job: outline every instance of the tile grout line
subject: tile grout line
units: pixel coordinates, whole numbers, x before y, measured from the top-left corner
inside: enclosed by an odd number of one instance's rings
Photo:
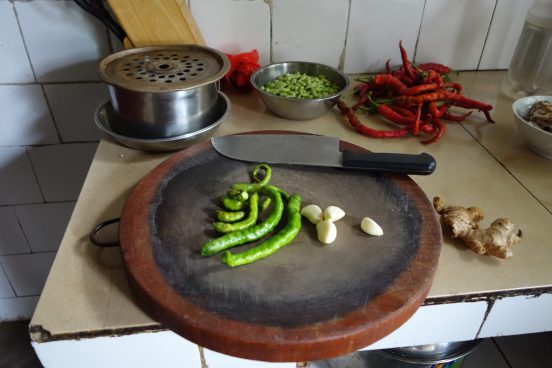
[[[412,59],[413,64],[415,61],[418,49],[418,46],[420,38],[423,21],[426,9],[427,4],[427,0],[424,0],[424,3],[421,16],[420,19],[420,23],[418,29],[418,31],[415,44],[414,47],[414,53]]]
[[[17,220],[18,225],[21,230],[22,233],[24,238],[25,238],[26,244],[28,247],[28,252],[23,254],[28,254],[33,253],[30,240],[29,239],[24,229],[20,219],[13,205],[11,206],[10,206]]]
[[[491,28],[493,24],[494,18],[498,5],[498,0],[495,0],[493,9],[485,37],[483,44],[483,45],[479,59],[477,63],[476,70],[479,70],[483,57],[491,29]]]
[[[7,273],[1,260],[0,258],[0,272],[2,272],[3,273],[11,288],[14,295],[8,298],[17,298],[18,296],[12,281]],[[4,256],[0,257],[1,258]]]
[[[14,2],[12,6],[16,21],[19,31],[23,46],[28,60],[34,79],[36,83],[40,88],[45,101],[56,132],[57,137],[59,142],[62,143],[63,141],[59,128],[55,120],[52,108],[47,96],[45,89],[43,84],[39,83],[35,69],[31,59],[29,50],[22,28],[18,13]]]
[[[494,337],[490,339],[491,340],[495,346],[506,363],[507,364],[509,368],[513,368],[512,364],[510,362],[507,358],[504,352],[496,341]]]
[[[46,198],[44,194],[43,190],[40,184],[37,173],[36,174],[36,169],[30,156],[29,151],[29,147],[25,145],[25,154],[27,158],[32,169],[34,179],[42,197],[42,203],[46,203]]]

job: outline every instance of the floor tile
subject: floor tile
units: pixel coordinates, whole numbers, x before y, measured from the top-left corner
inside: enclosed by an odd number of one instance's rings
[[[106,28],[95,18],[83,10],[72,1],[40,0],[42,1],[15,2],[15,6],[19,19],[24,38],[37,79],[42,82],[63,81],[80,81],[99,80],[95,67],[98,60],[109,53]]]
[[[508,364],[495,344],[492,339],[484,339],[476,349],[464,358],[462,368],[509,368]]]
[[[0,83],[24,83],[33,82],[34,78],[23,43],[13,8],[13,3],[6,1],[0,1],[0,23],[2,30],[0,33],[0,53],[2,56],[0,59]]]
[[[29,296],[27,297],[22,297],[0,298],[0,322],[5,321],[16,321],[24,319],[30,319],[32,316],[38,302],[39,296]]]
[[[23,321],[0,323],[0,367],[25,368],[38,368],[42,367],[39,360],[34,351],[30,343],[28,328],[29,321]]]
[[[2,134],[0,134],[0,146],[12,146],[42,144],[58,143],[57,135],[44,95],[40,86],[36,85],[0,85],[0,126],[2,130]]]
[[[64,202],[62,203],[51,203],[16,206],[14,207],[26,237],[33,252],[57,251],[61,242],[71,215],[74,208],[75,202]]]
[[[273,61],[278,62],[292,60],[298,60],[323,63],[335,67],[339,66],[340,58],[345,46],[345,42],[349,9],[349,0],[336,0],[332,1],[306,0],[301,1],[289,0],[272,0],[272,39]],[[317,20],[316,21],[306,22],[308,18]]]
[[[498,337],[494,338],[498,346],[501,349],[512,368],[523,368],[527,367],[536,368],[547,368],[552,367],[552,357],[551,353],[552,343],[552,332],[544,332],[544,333]]]
[[[270,27],[270,7],[265,1],[205,0],[190,2],[190,9],[197,23],[208,46],[212,47],[221,51],[232,54],[251,51],[253,49],[257,49],[260,55],[260,65],[269,64],[271,31]]]
[[[68,201],[72,201],[77,199],[85,179],[97,147],[97,143],[80,143],[78,144],[68,144],[29,148],[29,154],[38,179],[39,184],[47,202]]]
[[[9,206],[0,207],[0,255],[18,254],[30,252],[30,249],[13,207]]]
[[[63,84],[45,85],[46,94],[51,107],[54,118],[62,139],[64,142],[87,141],[98,141],[101,136],[100,130],[96,126],[94,122],[94,114],[99,105],[109,97],[108,89],[106,85],[102,83],[87,83],[83,84]]]
[[[0,147],[0,205],[5,205],[43,202],[43,198],[33,172],[33,169],[25,148],[21,147]]]
[[[0,262],[4,268],[7,276],[11,282],[17,296],[35,296],[40,294],[44,285],[55,256],[56,252],[49,252],[45,253],[41,253],[5,256],[0,257]]]

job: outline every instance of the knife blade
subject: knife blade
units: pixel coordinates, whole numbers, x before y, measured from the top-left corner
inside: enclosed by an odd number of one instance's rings
[[[355,152],[349,150],[339,151],[339,139],[334,137],[296,134],[250,134],[245,135],[230,135],[211,138],[212,145],[217,152],[226,157],[237,160],[252,162],[258,162],[274,164],[285,164],[330,167],[364,170],[375,172],[386,172],[413,175],[428,175],[434,172],[436,165],[435,159],[427,153],[415,154]]]

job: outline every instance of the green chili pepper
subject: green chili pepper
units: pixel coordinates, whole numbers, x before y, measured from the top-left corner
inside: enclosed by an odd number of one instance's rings
[[[230,189],[227,194],[228,197],[232,199],[237,200],[241,202],[248,200],[249,196],[248,192],[236,189]]]
[[[279,222],[282,216],[284,208],[284,204],[279,189],[272,186],[266,186],[262,188],[262,192],[270,197],[274,204],[273,210],[266,219],[266,220],[247,229],[239,230],[229,233],[215,239],[210,240],[203,245],[201,249],[201,255],[208,256],[215,254],[221,251],[232,247],[238,245],[257,240],[261,238],[273,230]]]
[[[257,221],[259,209],[258,206],[258,200],[259,196],[257,192],[256,192],[251,195],[249,203],[249,212],[248,216],[244,220],[237,222],[233,223],[221,222],[217,222],[213,223],[213,226],[217,232],[226,234],[235,231],[239,230],[246,229],[254,225]]]
[[[227,211],[219,210],[217,211],[216,212],[216,217],[218,221],[230,223],[238,221],[244,218],[245,216],[245,212],[243,211]]]
[[[272,254],[284,246],[288,244],[294,239],[301,229],[301,218],[300,209],[301,197],[297,194],[293,194],[288,201],[287,219],[287,224],[282,230],[259,245],[242,252],[233,255],[230,251],[225,251],[221,256],[221,261],[232,267],[234,267],[250,263],[268,256]]]
[[[232,211],[237,211],[242,210],[245,204],[241,201],[234,199],[231,198],[227,196],[222,196],[224,197],[221,197],[222,204],[225,209]]]
[[[253,183],[236,183],[231,186],[231,190],[237,190],[249,192],[255,192],[260,190],[260,189],[268,184],[271,178],[271,169],[269,165],[263,164],[259,164],[253,169],[252,174],[253,179],[257,182]],[[262,180],[258,178],[258,173],[261,169],[265,169],[265,174]]]

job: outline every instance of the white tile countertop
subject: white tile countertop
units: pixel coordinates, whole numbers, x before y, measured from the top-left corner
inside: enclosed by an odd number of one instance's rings
[[[548,229],[552,224],[552,197],[548,189],[552,183],[552,162],[534,154],[523,142],[517,131],[511,110],[511,100],[499,92],[504,72],[464,72],[458,76],[467,96],[492,104],[495,124],[486,123],[482,114],[476,112],[461,124],[447,123],[446,135],[437,144],[422,146],[416,137],[405,137],[395,140],[370,139],[353,131],[336,109],[318,119],[300,122],[281,119],[269,113],[254,95],[229,94],[233,112],[217,131],[216,135],[271,129],[297,131],[334,136],[376,152],[419,153],[425,151],[437,158],[437,170],[430,176],[411,176],[429,198],[440,195],[447,203],[483,208],[485,215],[484,226],[499,217],[508,217],[524,232],[521,243],[513,247],[514,257],[504,261],[475,254],[457,242],[445,236],[437,271],[427,299],[414,315],[398,329],[365,349],[375,349],[447,341],[469,340],[481,337],[527,333],[552,330],[552,272],[552,250]],[[99,222],[119,216],[126,199],[140,179],[171,155],[167,153],[147,153],[126,148],[108,139],[102,139],[31,322],[32,344],[45,367],[115,367],[120,366],[207,367],[295,367],[295,363],[269,363],[232,357],[202,348],[170,331],[146,315],[134,302],[117,248],[97,249],[88,240],[89,231]]]

